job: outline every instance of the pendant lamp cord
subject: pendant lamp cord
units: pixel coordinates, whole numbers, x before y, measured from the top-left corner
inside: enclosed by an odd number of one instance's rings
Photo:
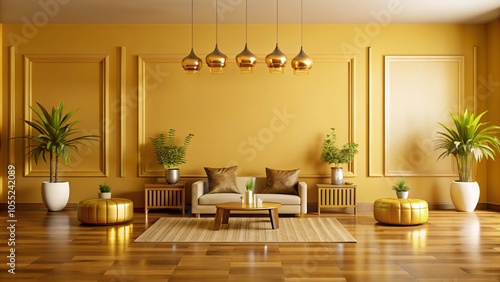
[[[301,49],[303,46],[303,0],[301,0],[301,7],[300,5],[301,13]]]
[[[216,46],[218,43],[218,1],[216,0],[215,11],[216,9]]]
[[[246,7],[245,8],[245,16],[246,30],[245,41],[247,44],[248,40],[248,19],[247,21],[248,17],[248,1],[246,0],[245,3]]]
[[[278,45],[278,17],[279,3],[278,5],[279,0],[276,0],[277,7],[276,14],[277,15],[276,18],[276,41]]]
[[[192,48],[193,50],[194,40],[194,19],[193,21],[194,17],[194,8],[193,1],[195,0],[191,0],[191,15],[192,13],[191,22],[192,23],[191,30],[192,28],[191,33],[191,42]]]

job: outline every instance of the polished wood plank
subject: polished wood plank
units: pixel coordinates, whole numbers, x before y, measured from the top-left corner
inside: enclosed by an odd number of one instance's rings
[[[41,210],[21,210],[16,211],[17,219],[15,237],[16,275],[8,274],[8,264],[0,264],[0,280],[31,281],[209,281],[282,281],[286,282],[299,281],[321,282],[326,281],[500,281],[500,213],[491,211],[477,211],[473,213],[463,213],[452,211],[431,211],[428,223],[416,226],[387,226],[378,224],[370,213],[347,214],[322,212],[321,217],[336,217],[351,234],[357,239],[358,243],[239,243],[200,243],[196,244],[148,243],[133,243],[135,239],[161,216],[192,216],[168,211],[151,211],[147,222],[144,213],[135,213],[133,222],[114,226],[85,226],[76,221],[76,209],[67,209],[61,212],[48,212]],[[10,250],[6,240],[0,246],[0,255],[5,258]],[[0,233],[1,238],[8,238],[9,234],[7,228],[1,228]],[[1,213],[0,220],[7,224],[6,213]],[[311,218],[319,214],[308,214]]]

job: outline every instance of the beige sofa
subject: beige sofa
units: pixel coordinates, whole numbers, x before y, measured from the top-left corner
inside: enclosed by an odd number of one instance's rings
[[[220,193],[208,194],[208,180],[201,180],[197,181],[192,184],[192,214],[196,214],[196,217],[200,217],[200,214],[216,214],[216,209],[215,205],[224,202],[240,202],[245,190],[245,185],[249,180],[254,182],[254,191],[258,198],[260,198],[265,202],[277,202],[283,204],[278,210],[278,214],[294,214],[299,216],[307,213],[307,184],[304,182],[298,182],[298,195],[280,194],[265,194],[261,193],[266,187],[266,178],[246,177],[237,177],[237,186],[239,189],[241,194],[235,193]]]

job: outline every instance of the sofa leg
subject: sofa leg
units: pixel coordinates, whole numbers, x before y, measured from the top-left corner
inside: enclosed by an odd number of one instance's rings
[[[200,218],[200,214],[198,213],[199,214],[195,214],[196,219],[197,218]]]

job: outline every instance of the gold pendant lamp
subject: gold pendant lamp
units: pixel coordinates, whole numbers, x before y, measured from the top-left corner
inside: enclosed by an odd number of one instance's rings
[[[299,54],[295,57],[293,59],[291,64],[293,69],[294,69],[294,74],[299,75],[305,75],[309,74],[309,71],[312,67],[312,61],[308,55],[303,51],[303,10],[302,6],[303,4],[302,0],[301,1],[301,46]]]
[[[276,1],[277,5],[276,30],[276,37],[277,35],[276,42],[277,42],[274,51],[266,56],[265,61],[268,67],[271,74],[283,74],[287,59],[286,55],[279,49],[278,42],[278,0]]]
[[[247,14],[248,8],[247,1],[245,1],[246,5],[246,31],[245,46],[243,51],[236,56],[236,62],[238,66],[240,69],[240,73],[245,74],[251,74],[252,70],[255,65],[257,61],[257,59],[255,55],[250,51],[249,50],[247,46],[248,36],[248,27]]]
[[[194,52],[193,44],[194,32],[193,17],[194,11],[193,4],[193,0],[191,0],[191,15],[192,13],[191,22],[192,26],[191,31],[191,51],[189,55],[182,59],[182,66],[183,68],[186,72],[186,74],[198,74],[202,67],[203,63],[203,62],[199,57],[198,58]]]
[[[216,43],[214,51],[206,56],[206,62],[209,67],[210,67],[210,72],[213,74],[222,74],[223,72],[223,68],[226,66],[227,62],[227,56],[221,52],[219,51],[217,41],[218,43],[218,28],[217,24],[218,18],[218,1],[216,0],[215,8],[216,12]]]

